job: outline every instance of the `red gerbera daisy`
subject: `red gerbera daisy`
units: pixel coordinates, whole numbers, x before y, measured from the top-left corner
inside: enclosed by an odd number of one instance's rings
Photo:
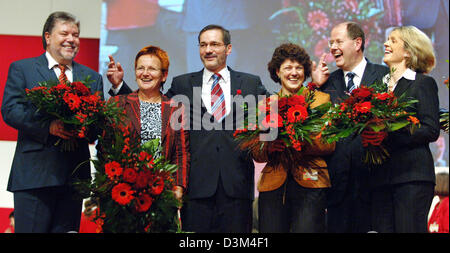
[[[153,195],[157,195],[161,194],[164,188],[164,181],[162,177],[158,176],[153,183],[151,187],[151,192]]]
[[[113,161],[106,164],[105,165],[105,172],[112,181],[115,177],[117,177],[121,175],[123,170],[118,162],[114,161]]]
[[[70,93],[65,93],[63,98],[64,100],[67,104],[71,110],[74,110],[79,108],[81,103],[81,99],[77,95]]]
[[[114,200],[121,205],[127,205],[134,198],[133,193],[134,195],[134,191],[131,190],[131,186],[125,183],[120,183],[113,187],[112,192],[112,199]]]
[[[144,193],[145,194],[142,194],[136,198],[136,210],[139,212],[146,212],[151,206],[153,202],[153,200],[148,194]]]
[[[308,116],[307,108],[304,106],[300,105],[296,105],[288,109],[287,114],[288,122],[293,123],[299,122],[303,122]]]

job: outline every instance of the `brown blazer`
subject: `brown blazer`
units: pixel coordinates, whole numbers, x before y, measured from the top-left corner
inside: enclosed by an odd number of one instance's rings
[[[302,148],[301,153],[291,148],[281,152],[273,153],[269,155],[267,151],[266,144],[262,150],[255,148],[251,152],[256,162],[267,162],[262,171],[257,187],[259,192],[270,191],[277,189],[283,185],[287,178],[288,171],[290,172],[297,183],[302,186],[308,188],[327,188],[331,186],[330,179],[326,163],[322,156],[332,153],[335,148],[335,143],[328,144],[323,142],[323,140],[312,137],[312,144],[306,143]],[[316,90],[315,96],[315,100],[311,105],[312,108],[330,101],[330,95]],[[273,95],[271,98],[277,99],[279,95]]]
[[[176,175],[176,184],[182,186],[186,189],[188,182],[188,176],[190,165],[189,138],[188,132],[182,128],[176,131],[170,126],[170,118],[175,111],[180,111],[183,118],[184,107],[180,104],[175,106],[171,106],[171,100],[162,94],[162,103],[161,107],[162,119],[162,138],[161,143],[163,148],[162,153],[166,159],[172,163],[178,165],[178,169]],[[128,122],[132,136],[137,136],[138,140],[134,140],[140,142],[141,125],[140,114],[140,102],[136,91],[129,94],[112,97],[109,99],[117,102],[120,107],[124,108],[129,121]]]

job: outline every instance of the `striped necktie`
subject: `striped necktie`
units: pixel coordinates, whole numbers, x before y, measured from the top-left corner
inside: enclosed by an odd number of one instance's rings
[[[213,78],[213,82],[211,90],[211,110],[212,114],[217,121],[220,122],[225,116],[226,111],[224,94],[219,82],[221,75],[217,73],[216,73],[212,76]]]
[[[58,68],[62,71],[61,72],[59,76],[59,78],[58,78],[60,83],[67,83],[69,82],[67,77],[65,73],[66,69],[66,65],[60,64],[58,64]]]
[[[346,75],[349,79],[347,85],[347,89],[348,93],[351,93],[356,87],[356,86],[353,81],[353,79],[355,75],[356,74],[352,72],[348,72]]]

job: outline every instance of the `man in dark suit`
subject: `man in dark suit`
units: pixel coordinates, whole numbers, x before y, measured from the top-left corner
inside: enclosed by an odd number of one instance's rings
[[[82,205],[82,198],[76,194],[71,185],[77,179],[90,179],[90,163],[85,163],[75,171],[75,167],[91,158],[87,140],[79,140],[79,148],[70,152],[62,152],[60,148],[54,145],[60,138],[67,139],[71,137],[72,133],[64,129],[64,124],[58,120],[42,122],[42,116],[31,103],[24,101],[23,96],[25,89],[30,89],[37,86],[39,82],[65,80],[72,81],[83,80],[89,75],[93,81],[91,87],[92,92],[103,91],[103,83],[100,75],[87,67],[73,61],[79,49],[79,22],[75,16],[65,12],[55,12],[50,15],[44,25],[42,39],[44,48],[46,52],[40,56],[13,62],[10,66],[4,92],[1,110],[4,121],[9,125],[18,130],[18,140],[8,183],[7,190],[13,192],[15,215],[15,232],[22,233],[36,232],[41,233],[78,231],[80,221]]]
[[[363,149],[360,136],[351,136],[337,143],[335,151],[327,160],[331,181],[331,187],[328,194],[327,221],[328,232],[363,233],[371,230],[370,203],[368,183],[369,171],[362,161]],[[347,97],[350,91],[362,85],[370,85],[379,80],[389,71],[387,67],[369,62],[364,56],[365,34],[358,24],[351,22],[346,22],[337,25],[332,29],[329,44],[331,54],[335,57],[336,65],[339,69],[331,73],[325,83],[319,88],[330,95],[333,103],[340,103]]]
[[[226,61],[232,49],[229,31],[220,26],[214,25],[208,25],[200,31],[198,38],[201,60],[204,66],[203,70],[178,76],[174,78],[167,95],[175,99],[180,96],[188,99],[186,107],[190,109],[190,138],[191,166],[187,190],[187,200],[182,210],[182,218],[183,230],[198,232],[251,232],[252,224],[252,201],[254,197],[254,165],[252,160],[246,152],[240,151],[232,136],[237,123],[235,116],[236,109],[243,104],[232,104],[233,95],[239,94],[243,96],[252,95],[266,95],[266,91],[258,76],[235,71],[228,67]],[[224,104],[216,102],[224,100]],[[217,83],[220,89],[217,93]],[[208,127],[211,122],[212,129]],[[231,121],[232,126],[228,125]]]

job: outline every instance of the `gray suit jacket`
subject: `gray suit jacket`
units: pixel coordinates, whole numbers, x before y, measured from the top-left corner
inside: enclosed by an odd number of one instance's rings
[[[75,178],[86,179],[90,177],[90,164],[86,163],[82,166],[72,175],[75,168],[81,163],[89,159],[90,155],[87,141],[79,141],[79,148],[72,152],[61,152],[59,147],[54,147],[57,137],[49,134],[49,121],[45,122],[41,121],[42,115],[36,112],[36,108],[29,102],[24,100],[24,92],[26,88],[30,89],[37,86],[39,82],[54,80],[58,80],[54,72],[48,68],[48,63],[44,53],[38,57],[25,59],[13,62],[10,66],[4,92],[1,110],[4,121],[10,126],[18,130],[17,144],[8,183],[7,190],[12,192],[22,190],[33,189],[52,186],[60,186],[72,182]],[[101,76],[96,72],[83,65],[73,62],[73,81],[83,80],[89,75],[94,82],[90,84],[93,93],[97,91],[103,92],[103,84]]]

